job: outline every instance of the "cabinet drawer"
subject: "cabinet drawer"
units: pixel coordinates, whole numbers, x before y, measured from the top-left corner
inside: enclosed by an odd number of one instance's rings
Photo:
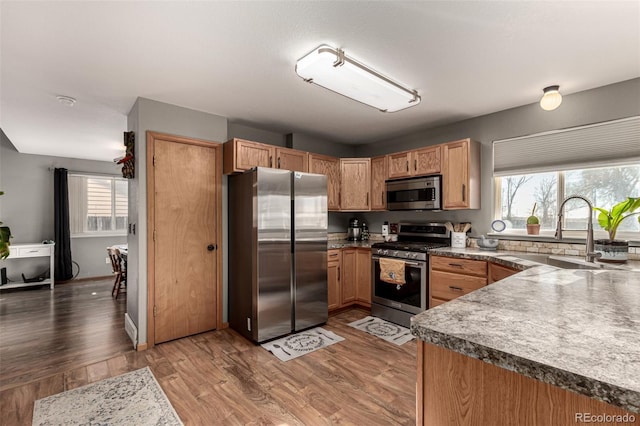
[[[483,261],[463,259],[440,256],[431,256],[431,269],[452,272],[458,274],[466,274],[479,276],[483,277],[487,277],[487,262]]]
[[[341,250],[339,249],[329,249],[327,253],[327,259],[329,262],[334,261],[339,261],[341,257],[340,258]]]
[[[432,271],[430,284],[431,288],[431,297],[446,300],[450,300],[471,292],[487,285],[487,279],[485,278],[446,272],[436,271]]]
[[[30,247],[32,248],[24,247],[19,247],[17,255],[19,257],[32,257],[49,256],[51,252],[50,247]]]
[[[489,283],[497,282],[514,274],[520,271],[515,269],[493,263],[489,263]]]

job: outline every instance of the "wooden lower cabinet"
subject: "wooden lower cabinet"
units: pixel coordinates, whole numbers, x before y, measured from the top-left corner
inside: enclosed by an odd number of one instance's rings
[[[488,267],[488,283],[490,284],[499,281],[512,275],[516,273],[521,272],[519,270],[502,265],[500,265],[495,263],[489,262]]]
[[[327,270],[328,274],[328,278],[327,282],[328,286],[328,308],[330,311],[338,308],[341,306],[341,260],[342,259],[341,250],[328,250],[328,265]]]
[[[328,251],[328,309],[330,311],[356,304],[369,307],[371,302],[371,250],[368,248],[345,248],[343,249],[333,249]]]
[[[486,286],[488,282],[487,275],[487,261],[463,259],[443,256],[430,256],[429,307],[434,307],[480,288]]]
[[[550,384],[542,382],[462,354],[418,340],[417,369],[417,415],[416,424],[437,426],[482,425],[504,426],[521,425],[576,425],[576,413],[584,413],[616,415],[624,416],[631,414],[624,410],[589,397],[565,390]]]

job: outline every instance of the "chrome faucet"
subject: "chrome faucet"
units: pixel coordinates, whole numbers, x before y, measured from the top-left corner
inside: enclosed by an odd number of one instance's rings
[[[594,248],[593,221],[593,204],[586,198],[579,195],[571,195],[564,199],[559,208],[558,219],[555,234],[556,240],[562,240],[562,226],[563,210],[566,202],[572,199],[579,199],[584,201],[588,205],[589,209],[586,242],[586,250],[585,261],[593,263],[595,259],[601,257],[602,253],[595,253]]]

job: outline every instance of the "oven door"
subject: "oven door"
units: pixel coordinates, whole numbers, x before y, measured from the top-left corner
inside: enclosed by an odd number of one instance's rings
[[[372,302],[407,312],[415,314],[421,313],[427,309],[427,297],[428,293],[427,276],[427,262],[423,261],[405,261],[405,279],[406,283],[403,285],[398,285],[385,282],[380,279],[380,256],[372,256]]]

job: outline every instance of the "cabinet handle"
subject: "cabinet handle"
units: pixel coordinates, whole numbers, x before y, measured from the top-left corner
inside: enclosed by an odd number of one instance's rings
[[[414,170],[417,171],[417,159],[414,159]]]
[[[271,155],[269,158],[269,167],[273,167],[273,158]]]
[[[340,269],[339,265],[337,269],[338,281],[340,281]]]
[[[335,257],[339,255],[336,253],[331,254],[329,256],[331,257]]]
[[[454,263],[449,263],[449,266],[455,267],[462,268],[462,264]]]
[[[464,184],[462,184],[462,201],[465,202],[466,200],[466,185]]]
[[[338,207],[341,208],[341,191],[339,191],[338,194],[338,199],[339,197],[338,203]]]
[[[383,206],[385,204],[384,199],[384,191],[381,191],[381,202]]]
[[[459,291],[459,292],[463,291],[463,289],[459,287],[453,286],[449,286],[449,288],[453,291]]]
[[[278,157],[277,162],[277,168],[280,169],[281,167],[281,161],[280,157]]]
[[[367,191],[366,196],[366,206],[369,207],[369,194]]]
[[[406,164],[406,171],[409,172],[409,162],[407,159]]]

